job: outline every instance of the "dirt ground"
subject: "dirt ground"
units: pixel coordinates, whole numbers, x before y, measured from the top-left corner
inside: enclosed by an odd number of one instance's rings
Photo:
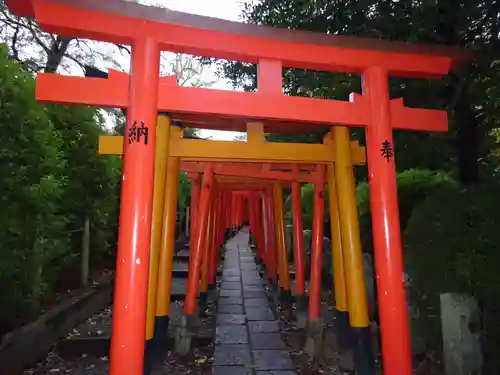
[[[57,352],[51,351],[45,359],[41,361],[34,367],[24,371],[23,375],[40,375],[61,374],[84,375],[108,375],[109,371],[109,360],[107,356],[99,358],[83,353],[75,360],[70,360],[62,358]],[[189,374],[204,375],[211,374],[211,366],[213,350],[213,341],[205,346],[194,347],[192,353],[185,357],[180,357],[171,351],[168,352],[164,362],[163,373],[175,375]],[[67,337],[94,337],[99,336],[106,337],[111,333],[112,311],[110,307],[91,317],[85,322],[73,330],[73,332]],[[200,330],[200,334],[206,336],[212,334],[212,338],[215,324],[213,315],[214,305],[209,305],[207,312],[207,317],[202,319]],[[175,307],[172,311],[172,320],[175,321],[182,312],[183,306],[182,302],[176,302]]]

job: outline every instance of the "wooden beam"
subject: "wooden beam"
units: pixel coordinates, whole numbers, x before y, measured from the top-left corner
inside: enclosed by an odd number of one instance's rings
[[[286,67],[326,71],[336,71],[350,73],[360,73],[371,66],[379,66],[388,70],[392,75],[416,77],[431,77],[447,75],[452,65],[453,56],[437,49],[429,54],[422,48],[390,49],[391,43],[386,42],[386,46],[380,49],[374,48],[380,42],[376,40],[357,47],[355,43],[335,43],[335,39],[330,37],[320,43],[304,37],[309,33],[293,32],[279,38],[268,35],[269,28],[250,26],[254,33],[245,33],[237,23],[225,23],[225,28],[213,27],[219,20],[202,18],[199,23],[184,24],[179,20],[165,18],[164,13],[170,11],[139,6],[114,0],[103,1],[91,0],[85,2],[62,0],[55,2],[33,0],[34,12],[37,21],[45,31],[68,36],[86,38],[114,43],[132,45],[136,39],[155,37],[164,50],[181,53],[254,63],[258,63],[260,59],[278,60]]]
[[[217,160],[272,163],[277,162],[300,163],[323,163],[334,162],[334,151],[332,146],[328,144],[308,144],[286,143],[264,142],[260,144],[254,144],[243,142],[236,142],[205,140],[179,139],[171,139],[170,150],[170,156],[178,157],[189,160],[219,161]],[[100,136],[99,141],[99,153],[105,155],[123,155],[123,136]],[[365,149],[355,140],[351,145],[352,156],[354,165],[364,165],[366,162]]]
[[[175,86],[170,78],[165,77],[160,80],[158,110],[170,113],[175,121],[177,114],[192,114],[203,119],[220,116],[231,119],[243,118],[272,121],[266,124],[266,131],[273,131],[273,121],[288,121],[305,131],[314,130],[315,126],[325,127],[334,124],[338,125],[363,127],[368,126],[371,120],[368,104],[361,95],[353,94],[350,101],[329,100],[289,96],[285,96],[281,93],[259,93],[237,92],[200,88]],[[105,107],[128,108],[128,86],[129,78],[127,74],[110,70],[108,79],[75,77],[41,73],[37,75],[36,96],[39,101],[78,104]],[[448,130],[447,111],[410,108],[405,107],[402,99],[391,100],[392,125],[394,129],[443,132]],[[283,124],[277,124],[281,131]],[[239,123],[244,127],[244,122]]]

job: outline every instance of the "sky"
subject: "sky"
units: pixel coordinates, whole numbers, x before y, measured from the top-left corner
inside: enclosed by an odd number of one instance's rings
[[[232,21],[240,21],[239,17],[243,8],[241,0],[143,0],[138,2],[149,5],[157,5],[178,11],[207,16],[224,19]],[[211,87],[215,89],[230,90],[233,89],[229,83],[219,79],[215,75],[215,69],[211,67],[206,67],[203,71],[203,80],[209,82],[218,81]],[[233,140],[235,136],[242,133],[230,132],[226,132],[207,130],[202,130],[200,135],[203,137],[210,137],[219,140]]]

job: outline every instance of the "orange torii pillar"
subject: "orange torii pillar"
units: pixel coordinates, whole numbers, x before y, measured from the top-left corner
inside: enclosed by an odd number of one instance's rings
[[[262,213],[262,204],[260,195],[260,191],[254,191],[256,190],[250,192],[249,199],[250,221],[254,223],[252,225],[254,233],[254,236],[256,240],[258,257],[257,259],[258,263],[265,266],[265,258],[266,246],[264,238],[264,225]]]
[[[312,236],[312,246],[310,262],[309,304],[308,309],[308,327],[306,343],[306,350],[315,357],[317,357],[322,347],[323,327],[321,319],[320,302],[321,304],[321,282],[323,247],[324,223],[324,213],[325,209],[324,204],[325,166],[318,166],[319,170],[319,175],[314,185],[314,206]]]
[[[237,230],[241,229],[244,225],[248,223],[249,219],[248,212],[249,214],[249,208],[248,206],[249,202],[248,198],[249,192],[246,190],[238,190],[233,192],[233,196],[234,194],[237,204],[236,203],[237,211],[236,216],[237,226]],[[250,237],[249,240],[250,242]]]
[[[335,165],[329,165],[329,187],[333,189],[331,196],[338,207],[331,207],[332,221],[332,248],[333,252],[341,250],[342,254],[336,254],[338,263],[334,270],[339,273],[335,279],[340,285],[335,290],[338,295],[338,311],[348,311],[351,341],[356,373],[360,375],[375,375],[374,357],[372,352],[370,324],[366,292],[366,285],[358,217],[356,198],[355,180],[349,148],[350,140],[349,129],[345,127],[334,127],[330,136],[333,140],[336,157]],[[340,312],[339,317],[340,325],[345,314]],[[334,218],[336,213],[339,218]]]
[[[301,190],[299,181],[292,184],[292,208],[293,230],[293,253],[294,257],[295,279],[296,300],[297,312],[297,325],[301,328],[305,328],[307,321],[307,297],[305,293],[304,251],[303,246],[303,227],[301,201]]]
[[[208,287],[209,291],[215,290],[216,286],[216,278],[217,268],[219,256],[219,247],[222,243],[221,236],[221,232],[223,235],[223,230],[225,230],[221,227],[222,209],[222,194],[219,188],[214,200],[215,212],[213,220],[213,228],[211,240],[209,275],[208,283]]]
[[[264,201],[266,224],[266,232],[268,241],[266,250],[267,260],[266,268],[268,271],[268,277],[270,281],[273,296],[276,303],[279,293],[277,256],[277,250],[275,224],[275,218],[273,196],[272,188],[266,188],[264,195]]]
[[[189,222],[190,229],[189,244],[191,250],[194,246],[194,241],[196,234],[196,220],[197,218],[200,189],[200,179],[199,174],[197,174],[191,178],[191,187],[190,210],[190,224]]]
[[[241,229],[241,228],[243,224],[243,198],[241,195],[235,194],[236,200],[236,227],[238,230]]]
[[[205,168],[203,175],[199,200],[199,209],[197,215],[196,233],[194,246],[190,251],[190,258],[188,276],[188,282],[184,310],[184,315],[181,320],[181,324],[176,335],[176,350],[179,354],[184,355],[188,354],[191,348],[191,344],[192,334],[191,330],[197,318],[196,313],[198,289],[198,285],[200,278],[203,259],[203,250],[206,243],[207,227],[209,220],[209,213],[214,180],[213,165],[209,164]]]
[[[248,203],[249,221],[254,243],[256,247],[257,251],[257,256],[256,260],[258,264],[262,264],[264,256],[263,257],[264,245],[261,240],[260,233],[260,227],[263,223],[259,220],[260,206],[260,198],[257,191],[250,191],[248,195]]]
[[[232,235],[231,220],[231,206],[232,202],[231,195],[230,191],[224,190],[223,191],[223,198],[224,206],[223,204],[224,226],[224,242],[228,241],[230,239]]]
[[[157,365],[161,368],[163,358],[168,347],[168,335],[170,323],[170,310],[173,264],[175,248],[176,214],[177,210],[180,162],[178,157],[169,157],[166,171],[167,179],[165,189],[163,204],[163,227],[161,237],[161,251],[158,258],[158,266],[157,289],[155,314],[154,335],[153,340],[154,344],[153,349],[157,352],[153,357],[153,365],[156,369]],[[145,375],[150,374],[145,371]]]
[[[291,286],[288,259],[288,253],[286,245],[286,237],[284,220],[283,189],[279,182],[275,182],[273,185],[274,211],[276,242],[276,249],[278,264],[278,279],[280,288],[279,299],[287,318],[290,318],[292,313],[292,303]]]
[[[225,192],[221,188],[220,197],[220,234],[219,245],[222,246],[226,241],[226,237],[228,226],[229,228],[227,217],[228,219],[228,215],[227,209],[228,205],[227,200],[227,196]]]
[[[230,212],[231,222],[231,230],[232,230],[234,234],[235,229],[236,231],[237,223],[237,200],[235,195],[231,192],[230,194],[231,198]]]
[[[260,248],[258,242],[256,238],[257,233],[256,226],[255,207],[255,203],[251,197],[250,192],[248,194],[248,214],[249,236],[249,245],[255,245],[257,252],[256,262],[260,262],[261,257],[260,254]]]
[[[161,253],[168,250],[162,240],[162,234],[164,222],[168,218],[164,214],[164,202],[171,196],[175,195],[174,199],[177,201],[177,192],[172,192],[171,185],[173,180],[177,185],[177,179],[167,173],[169,144],[171,129],[171,122],[167,115],[158,115],[155,164],[154,195],[151,232],[150,263],[148,293],[146,330],[146,337],[144,371],[146,375],[150,373],[153,365],[161,360],[163,342],[162,337],[163,331],[168,332],[168,313],[166,318],[156,316],[159,272],[159,266]],[[165,176],[169,176],[168,181]]]
[[[212,260],[211,262],[212,251],[211,246],[212,238],[214,230],[215,208],[214,193],[210,198],[210,199],[206,232],[203,244],[203,258],[201,270],[201,275],[200,290],[198,302],[198,311],[200,316],[204,316],[206,308],[208,303],[209,281],[209,276]]]

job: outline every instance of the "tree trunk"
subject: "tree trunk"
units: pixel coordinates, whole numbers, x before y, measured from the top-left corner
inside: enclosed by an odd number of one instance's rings
[[[50,52],[48,53],[46,66],[44,70],[45,73],[56,73],[57,70],[67,50],[72,39],[67,37],[56,36],[54,41],[50,47]]]
[[[473,110],[467,97],[467,93],[463,91],[455,109],[455,120],[457,128],[456,142],[458,158],[459,174],[459,181],[463,184],[475,184],[479,182],[478,153],[479,143],[478,124]]]
[[[37,318],[40,312],[41,302],[43,287],[44,252],[43,247],[43,240],[37,231],[33,247],[33,253],[31,259],[32,266],[31,269],[32,274],[31,275],[32,286],[31,291],[31,303],[30,307],[29,318],[32,319]]]
[[[464,67],[459,71],[451,72],[451,81],[449,98],[455,114],[455,125],[457,130],[456,139],[456,143],[458,159],[459,177],[460,182],[464,184],[474,184],[478,182],[479,178],[478,158],[479,140],[478,125],[473,108],[470,101],[468,93],[468,86],[470,82],[466,67]],[[462,45],[465,41],[460,38],[456,27],[461,23],[463,15],[459,10],[459,8],[454,0],[445,0],[439,2],[437,6],[441,21],[436,25],[436,34],[438,42],[454,46]]]
[[[85,220],[84,225],[82,238],[81,261],[81,286],[84,287],[88,286],[89,272],[90,245],[90,219],[88,216]]]
[[[189,230],[190,223],[191,219],[191,209],[190,207],[186,207],[185,227],[185,234],[188,239],[191,234]]]

